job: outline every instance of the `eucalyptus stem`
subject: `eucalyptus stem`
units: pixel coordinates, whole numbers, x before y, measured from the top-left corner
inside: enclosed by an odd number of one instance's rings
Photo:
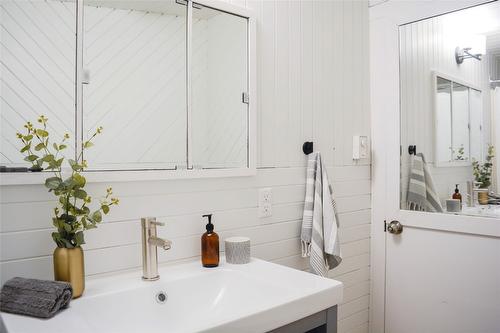
[[[59,207],[54,208],[53,224],[58,230],[51,234],[58,247],[75,248],[85,243],[83,232],[96,227],[102,220],[102,214],[108,214],[111,206],[118,205],[119,199],[111,197],[113,189],[107,188],[106,193],[96,210],[92,212],[88,205],[92,202],[92,198],[85,192],[86,179],[81,173],[87,167],[87,163],[84,159],[84,151],[92,146],[96,136],[102,132],[102,127],[98,127],[91,137],[82,144],[82,148],[75,160],[70,159],[66,160],[71,168],[71,175],[63,181],[62,164],[65,158],[61,151],[68,147],[64,144],[70,135],[66,133],[60,143],[55,142],[49,147],[50,137],[47,127],[47,118],[40,116],[37,122],[42,124],[43,128],[35,128],[31,122],[25,123],[26,135],[20,133],[16,134],[23,145],[21,152],[27,155],[25,160],[39,167],[47,165],[54,177],[50,177],[45,180],[45,185],[49,191],[58,197],[64,213],[60,215]],[[34,137],[38,142],[33,151]],[[38,156],[35,152],[41,152],[44,156]],[[51,146],[55,149],[54,154]],[[62,157],[58,159],[61,152]]]

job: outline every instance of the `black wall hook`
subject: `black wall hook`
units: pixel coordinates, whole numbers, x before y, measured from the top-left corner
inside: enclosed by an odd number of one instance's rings
[[[417,154],[416,145],[409,145],[408,148],[408,153],[411,155],[415,155]]]
[[[307,155],[313,152],[313,142],[304,142],[302,149],[304,153],[305,154]]]

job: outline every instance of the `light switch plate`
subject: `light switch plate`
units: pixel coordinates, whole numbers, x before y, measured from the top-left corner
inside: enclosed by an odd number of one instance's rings
[[[356,160],[368,158],[369,151],[368,138],[367,136],[353,136],[353,160]]]
[[[368,137],[366,136],[360,136],[360,146],[359,144],[360,150],[360,157],[361,159],[368,158],[369,147],[368,142]]]

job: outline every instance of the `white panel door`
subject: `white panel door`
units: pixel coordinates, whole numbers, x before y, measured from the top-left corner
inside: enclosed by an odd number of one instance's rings
[[[496,333],[500,331],[500,239],[493,237],[419,227],[421,219],[437,220],[441,214],[436,216],[400,216],[401,221],[404,225],[402,234],[396,235],[387,233],[386,299],[386,333],[429,333],[433,332],[440,333]],[[471,220],[466,223],[476,223]]]
[[[401,185],[399,176],[407,170],[401,170],[401,154],[407,154],[407,146],[401,147],[399,79],[399,46],[398,25],[469,6],[473,2],[413,1],[409,2],[388,2],[372,8],[370,13],[371,27],[370,36],[371,96],[374,163],[373,180],[372,265],[372,293],[370,327],[371,333],[500,333],[500,218],[473,217],[439,213],[430,213],[400,210]],[[399,235],[384,230],[384,220],[388,224],[392,221],[397,221],[404,227]],[[425,148],[417,144],[417,149],[421,151]]]

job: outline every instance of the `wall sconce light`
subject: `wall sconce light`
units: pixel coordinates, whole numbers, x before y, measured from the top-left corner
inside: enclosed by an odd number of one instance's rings
[[[469,48],[461,48],[457,46],[455,50],[455,57],[457,64],[459,64],[463,63],[464,59],[474,58],[475,59],[479,61],[481,61],[482,54],[478,53],[474,54],[475,53],[470,52],[472,48],[468,47]]]

